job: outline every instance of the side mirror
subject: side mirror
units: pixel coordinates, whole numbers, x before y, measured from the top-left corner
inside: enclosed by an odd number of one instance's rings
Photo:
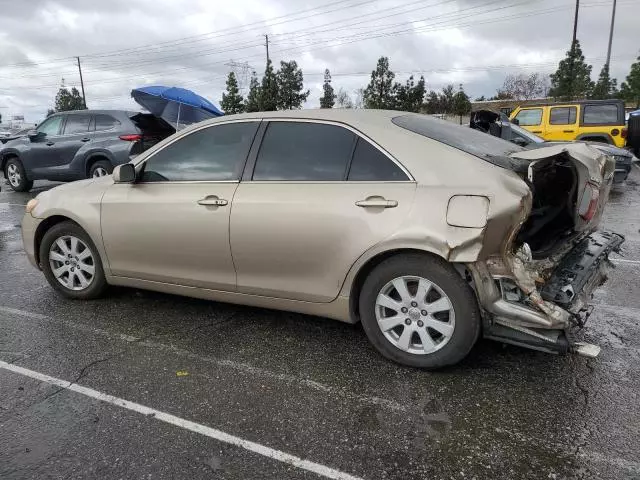
[[[27,133],[28,138],[32,141],[46,134],[39,132],[38,131],[34,129],[35,130],[29,130]]]
[[[134,183],[136,178],[136,174],[134,165],[130,163],[126,163],[115,167],[112,174],[115,183]]]
[[[510,119],[511,123],[512,123],[516,125],[519,125],[519,120],[516,118],[515,118],[511,120]]]

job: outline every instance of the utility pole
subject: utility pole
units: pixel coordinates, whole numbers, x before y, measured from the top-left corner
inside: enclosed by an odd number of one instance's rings
[[[265,38],[266,52],[267,64],[269,61],[269,43],[268,34],[265,34]]]
[[[75,58],[77,58],[77,62],[79,73],[81,85],[82,95],[84,108],[87,109],[87,108],[84,85],[83,80],[81,66],[80,62],[80,58],[79,56]]]
[[[613,0],[613,7],[611,21],[610,30],[607,53],[606,62],[607,69],[609,69],[610,63],[611,51],[614,26],[616,10],[616,6],[617,0]]]
[[[572,45],[571,49],[573,51],[577,36],[578,15],[579,13],[579,0],[576,0],[576,4],[574,20],[573,34]]]

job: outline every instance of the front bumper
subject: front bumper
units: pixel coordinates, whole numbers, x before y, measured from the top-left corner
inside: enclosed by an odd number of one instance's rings
[[[31,264],[40,270],[40,268],[36,259],[35,244],[35,237],[37,228],[42,220],[34,217],[30,213],[25,213],[21,223],[22,237],[24,250]]]

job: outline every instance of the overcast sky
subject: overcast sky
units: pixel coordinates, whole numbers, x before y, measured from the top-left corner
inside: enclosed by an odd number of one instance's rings
[[[271,59],[278,65],[280,60],[295,59],[303,69],[306,88],[312,90],[306,108],[318,107],[325,67],[331,69],[334,89],[343,88],[351,93],[366,84],[379,56],[388,56],[397,79],[403,81],[412,73],[425,76],[429,90],[460,82],[472,97],[493,95],[507,73],[552,72],[570,45],[575,0],[237,0],[233,1],[209,0],[0,0],[0,112],[5,117],[21,114],[34,123],[41,120],[52,103],[63,78],[65,86],[80,86],[75,56],[81,57],[88,108],[139,108],[130,98],[131,88],[155,84],[187,87],[219,104],[230,60],[247,63],[261,75],[265,64],[264,34],[269,34]],[[605,60],[612,0],[581,0],[578,34],[586,58],[594,66],[592,76],[595,80]],[[638,19],[640,15],[640,0],[619,0],[612,54],[612,75],[623,81],[634,58],[639,54]],[[243,68],[235,67],[242,78]]]

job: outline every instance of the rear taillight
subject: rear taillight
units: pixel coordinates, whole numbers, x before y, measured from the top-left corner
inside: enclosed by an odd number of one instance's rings
[[[589,221],[592,219],[596,212],[598,204],[599,196],[599,189],[597,185],[591,183],[587,183],[585,187],[579,207],[579,214],[584,220]]]
[[[621,137],[623,138],[627,138],[627,134],[628,132],[627,128],[622,128],[621,133]]]
[[[142,139],[143,138],[142,135],[138,134],[130,134],[126,135],[121,135],[118,137],[122,140],[127,141],[138,141]]]

